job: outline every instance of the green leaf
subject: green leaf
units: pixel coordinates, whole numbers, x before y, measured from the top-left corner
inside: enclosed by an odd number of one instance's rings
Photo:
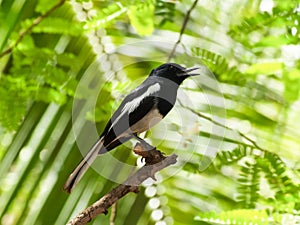
[[[284,68],[284,64],[281,62],[268,62],[264,63],[260,63],[254,64],[249,67],[248,68],[245,72],[249,74],[263,74],[267,75],[272,74],[281,70]]]
[[[101,28],[105,28],[109,25],[114,23],[118,17],[119,18],[122,14],[123,15],[127,10],[128,9],[118,2],[110,4],[109,5],[103,8],[99,9],[93,17],[89,20],[88,20],[84,26],[84,29],[87,30],[92,30]]]
[[[213,212],[203,213],[200,214],[194,219],[200,221],[215,222],[219,224],[261,224],[259,225],[269,224],[268,221],[268,215],[265,210],[241,209],[240,210],[224,211],[218,214]]]
[[[275,36],[267,36],[262,38],[259,42],[255,43],[253,47],[279,47],[283,45],[296,43],[298,40],[298,38],[290,35],[282,34],[283,35]]]
[[[284,97],[287,102],[291,103],[295,101],[299,98],[300,94],[300,70],[295,68],[292,71],[284,73],[283,79],[285,86],[284,93]]]
[[[35,11],[43,14],[44,13],[46,12],[59,2],[61,0],[39,0],[35,8]]]
[[[67,67],[74,71],[76,71],[80,68],[81,64],[81,63],[78,58],[74,54],[68,53],[61,53],[63,54],[58,54],[56,57],[57,63],[62,66]]]
[[[154,6],[151,0],[146,2],[147,3],[130,6],[129,11],[128,9],[128,14],[131,24],[137,32],[139,35],[144,36],[152,34],[154,30]]]
[[[5,77],[1,78],[0,89],[0,122],[1,126],[2,126],[8,130],[13,130],[17,129],[25,114],[29,103],[28,95],[29,95],[24,78],[15,78],[5,74]]]
[[[168,24],[172,25],[174,21],[173,21],[175,13],[176,6],[175,8],[175,2],[160,0],[156,0],[155,3],[155,17],[160,16],[158,17],[162,17],[161,21],[159,23],[160,28],[162,26],[167,22],[171,22]]]
[[[36,99],[41,101],[48,102],[54,102],[61,105],[62,103],[63,105],[66,101],[66,95],[52,88],[49,88],[43,87],[39,89],[36,95]]]
[[[221,55],[218,54],[198,47],[193,47],[192,50],[193,55],[194,55],[200,58],[214,74],[220,81],[226,82],[230,83],[241,84],[245,83],[245,76],[239,71],[237,67],[233,66],[229,66],[229,64],[226,58]]]
[[[45,33],[62,34],[66,34],[74,36],[79,36],[82,32],[82,28],[81,23],[75,23],[72,21],[64,19],[66,18],[52,17],[45,17],[39,24],[33,28],[33,32],[38,33]]]

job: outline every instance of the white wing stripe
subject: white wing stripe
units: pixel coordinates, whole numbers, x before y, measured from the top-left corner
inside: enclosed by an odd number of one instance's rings
[[[125,113],[129,113],[128,114],[132,112],[139,106],[141,102],[145,97],[149,96],[154,93],[158,92],[160,89],[160,85],[157,83],[148,88],[147,91],[140,96],[125,104],[125,105],[121,111],[121,113],[112,124],[110,129],[116,124]]]
[[[124,109],[123,107],[122,112],[124,111],[128,111],[128,113],[130,113],[134,111],[140,104],[143,99],[148,96],[160,90],[160,85],[157,83],[149,87],[145,93],[129,102],[125,104]]]

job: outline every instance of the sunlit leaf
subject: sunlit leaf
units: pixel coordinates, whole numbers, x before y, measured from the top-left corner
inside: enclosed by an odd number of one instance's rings
[[[39,0],[37,6],[36,4],[35,11],[37,12],[44,13],[50,9],[57,4],[60,0]]]
[[[297,42],[298,41],[297,37],[288,36],[285,34],[278,36],[271,36],[263,37],[259,42],[255,43],[254,47],[268,47],[266,46],[274,47],[278,47],[287,44],[293,44]]]
[[[151,1],[147,1],[146,3],[142,4],[135,5],[130,7],[128,13],[129,18],[132,26],[134,27],[138,34],[144,36],[152,34],[152,33],[154,29],[154,6]]]
[[[255,223],[263,225],[265,224],[269,224],[268,219],[268,215],[266,211],[262,210],[231,210],[233,211],[222,212],[218,214],[213,212],[209,213],[203,213],[196,217],[195,219],[199,221],[216,222],[220,224],[228,224],[235,223],[240,224],[238,223],[245,224],[255,224]]]
[[[282,70],[284,68],[284,64],[281,62],[268,62],[266,63],[260,63],[254,64],[247,68],[246,73],[251,74],[262,74],[266,75],[275,73]]]
[[[46,33],[63,34],[67,34],[76,36],[80,34],[81,32],[82,27],[81,27],[80,23],[75,23],[71,21],[66,20],[63,18],[52,17],[48,17],[41,21],[41,22],[39,25],[33,28],[33,32],[40,33]]]
[[[294,68],[292,71],[284,73],[283,79],[285,83],[285,85],[284,96],[287,101],[291,103],[299,98],[300,92],[300,73],[299,69]]]

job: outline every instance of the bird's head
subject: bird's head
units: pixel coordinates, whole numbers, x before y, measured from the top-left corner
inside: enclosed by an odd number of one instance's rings
[[[161,65],[155,69],[153,69],[150,75],[150,76],[154,76],[166,78],[177,83],[177,84],[181,84],[185,79],[191,76],[200,75],[197,73],[189,73],[200,68],[186,68],[179,65],[175,63],[166,63]]]

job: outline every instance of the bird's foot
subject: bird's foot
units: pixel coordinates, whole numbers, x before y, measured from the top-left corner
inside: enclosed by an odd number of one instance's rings
[[[166,158],[163,154],[163,153],[158,150],[154,147],[152,145],[152,149],[145,149],[143,145],[141,143],[137,143],[134,148],[134,152],[142,157],[142,163],[143,161],[147,164],[145,165],[152,165],[157,163],[160,162]]]

